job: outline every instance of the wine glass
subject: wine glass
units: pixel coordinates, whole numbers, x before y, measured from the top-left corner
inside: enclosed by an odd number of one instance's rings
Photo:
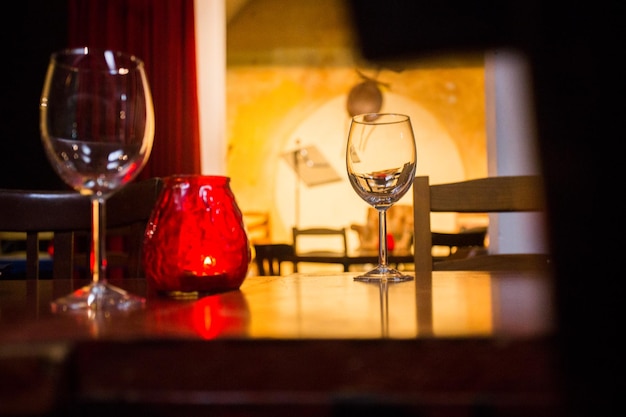
[[[410,117],[402,114],[382,113],[369,113],[354,116],[351,121],[347,142],[346,163],[348,177],[353,188],[359,196],[378,211],[379,227],[379,263],[376,268],[354,278],[359,281],[404,281],[414,279],[411,275],[404,274],[388,265],[386,215],[387,210],[410,190],[416,169],[416,146]]]
[[[106,277],[105,232],[105,201],[116,191],[135,178],[149,158],[154,138],[154,114],[151,93],[142,61],[134,56],[118,51],[79,48],[59,51],[51,55],[40,100],[40,132],[46,155],[58,175],[71,187],[91,199],[92,215],[92,231],[90,264],[92,280],[90,284],[52,302],[52,311],[125,311],[142,307],[146,300],[108,283]]]

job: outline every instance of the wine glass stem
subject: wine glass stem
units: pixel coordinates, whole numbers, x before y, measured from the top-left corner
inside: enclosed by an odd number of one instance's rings
[[[386,267],[388,259],[387,245],[387,241],[386,234],[387,236],[386,213],[386,209],[378,209],[379,217],[379,262],[380,266]]]
[[[94,196],[91,201],[92,211],[92,257],[90,264],[92,279],[92,283],[106,283],[105,268],[106,263],[105,248],[105,242],[106,238],[105,233],[105,198]]]

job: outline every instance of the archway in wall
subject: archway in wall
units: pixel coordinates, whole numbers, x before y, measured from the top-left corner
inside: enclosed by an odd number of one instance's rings
[[[287,236],[292,226],[305,227],[323,226],[328,227],[348,227],[353,223],[361,223],[365,221],[368,205],[355,194],[348,180],[345,169],[345,150],[350,118],[346,110],[346,95],[341,95],[326,102],[310,113],[310,116],[303,120],[288,132],[282,154],[287,155],[302,147],[314,145],[338,175],[339,180],[320,185],[308,186],[299,180],[295,172],[284,158],[279,159],[275,180],[275,198],[278,216],[273,221],[274,235]],[[429,175],[433,184],[460,180],[465,178],[465,173],[457,146],[439,121],[418,103],[403,96],[391,93],[385,93],[381,112],[396,112],[408,114],[411,118],[416,139],[418,161],[417,166],[417,175]],[[456,229],[456,222],[453,215],[442,214],[432,217],[433,227],[443,231]],[[412,194],[410,190],[398,204],[412,205]],[[350,235],[349,247],[353,249],[358,245],[356,233]],[[291,121],[285,119],[284,124],[291,125]]]

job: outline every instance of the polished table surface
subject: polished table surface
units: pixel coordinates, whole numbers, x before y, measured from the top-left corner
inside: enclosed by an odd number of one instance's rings
[[[410,415],[436,415],[439,409],[459,408],[470,410],[481,407],[514,415],[532,410],[535,415],[554,415],[559,406],[558,364],[553,347],[554,310],[551,277],[541,273],[444,271],[417,275],[413,281],[387,284],[354,282],[353,273],[323,274],[297,274],[281,277],[248,277],[239,290],[188,299],[172,299],[153,293],[144,280],[112,281],[121,287],[148,297],[144,310],[111,315],[51,314],[49,302],[82,284],[70,280],[0,281],[0,389],[0,414],[31,407],[64,411],[124,403],[128,412],[156,407],[167,416],[167,407],[195,407],[235,415],[244,407],[247,414],[289,415],[298,406],[298,415],[342,415],[338,410],[357,410],[363,401],[379,406],[400,407]],[[13,374],[12,380],[29,379],[28,389],[6,379]],[[38,403],[24,398],[39,398]]]

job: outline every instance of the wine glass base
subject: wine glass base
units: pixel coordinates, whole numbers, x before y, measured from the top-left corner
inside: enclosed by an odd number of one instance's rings
[[[51,304],[51,308],[53,313],[63,312],[99,311],[104,312],[129,311],[145,307],[145,298],[133,295],[120,288],[107,283],[98,282],[90,284],[80,288],[68,295],[54,300]]]
[[[354,281],[371,282],[379,282],[383,281],[392,282],[400,282],[413,280],[415,278],[411,275],[405,274],[398,270],[387,266],[379,265],[374,269],[363,274],[354,277]]]

